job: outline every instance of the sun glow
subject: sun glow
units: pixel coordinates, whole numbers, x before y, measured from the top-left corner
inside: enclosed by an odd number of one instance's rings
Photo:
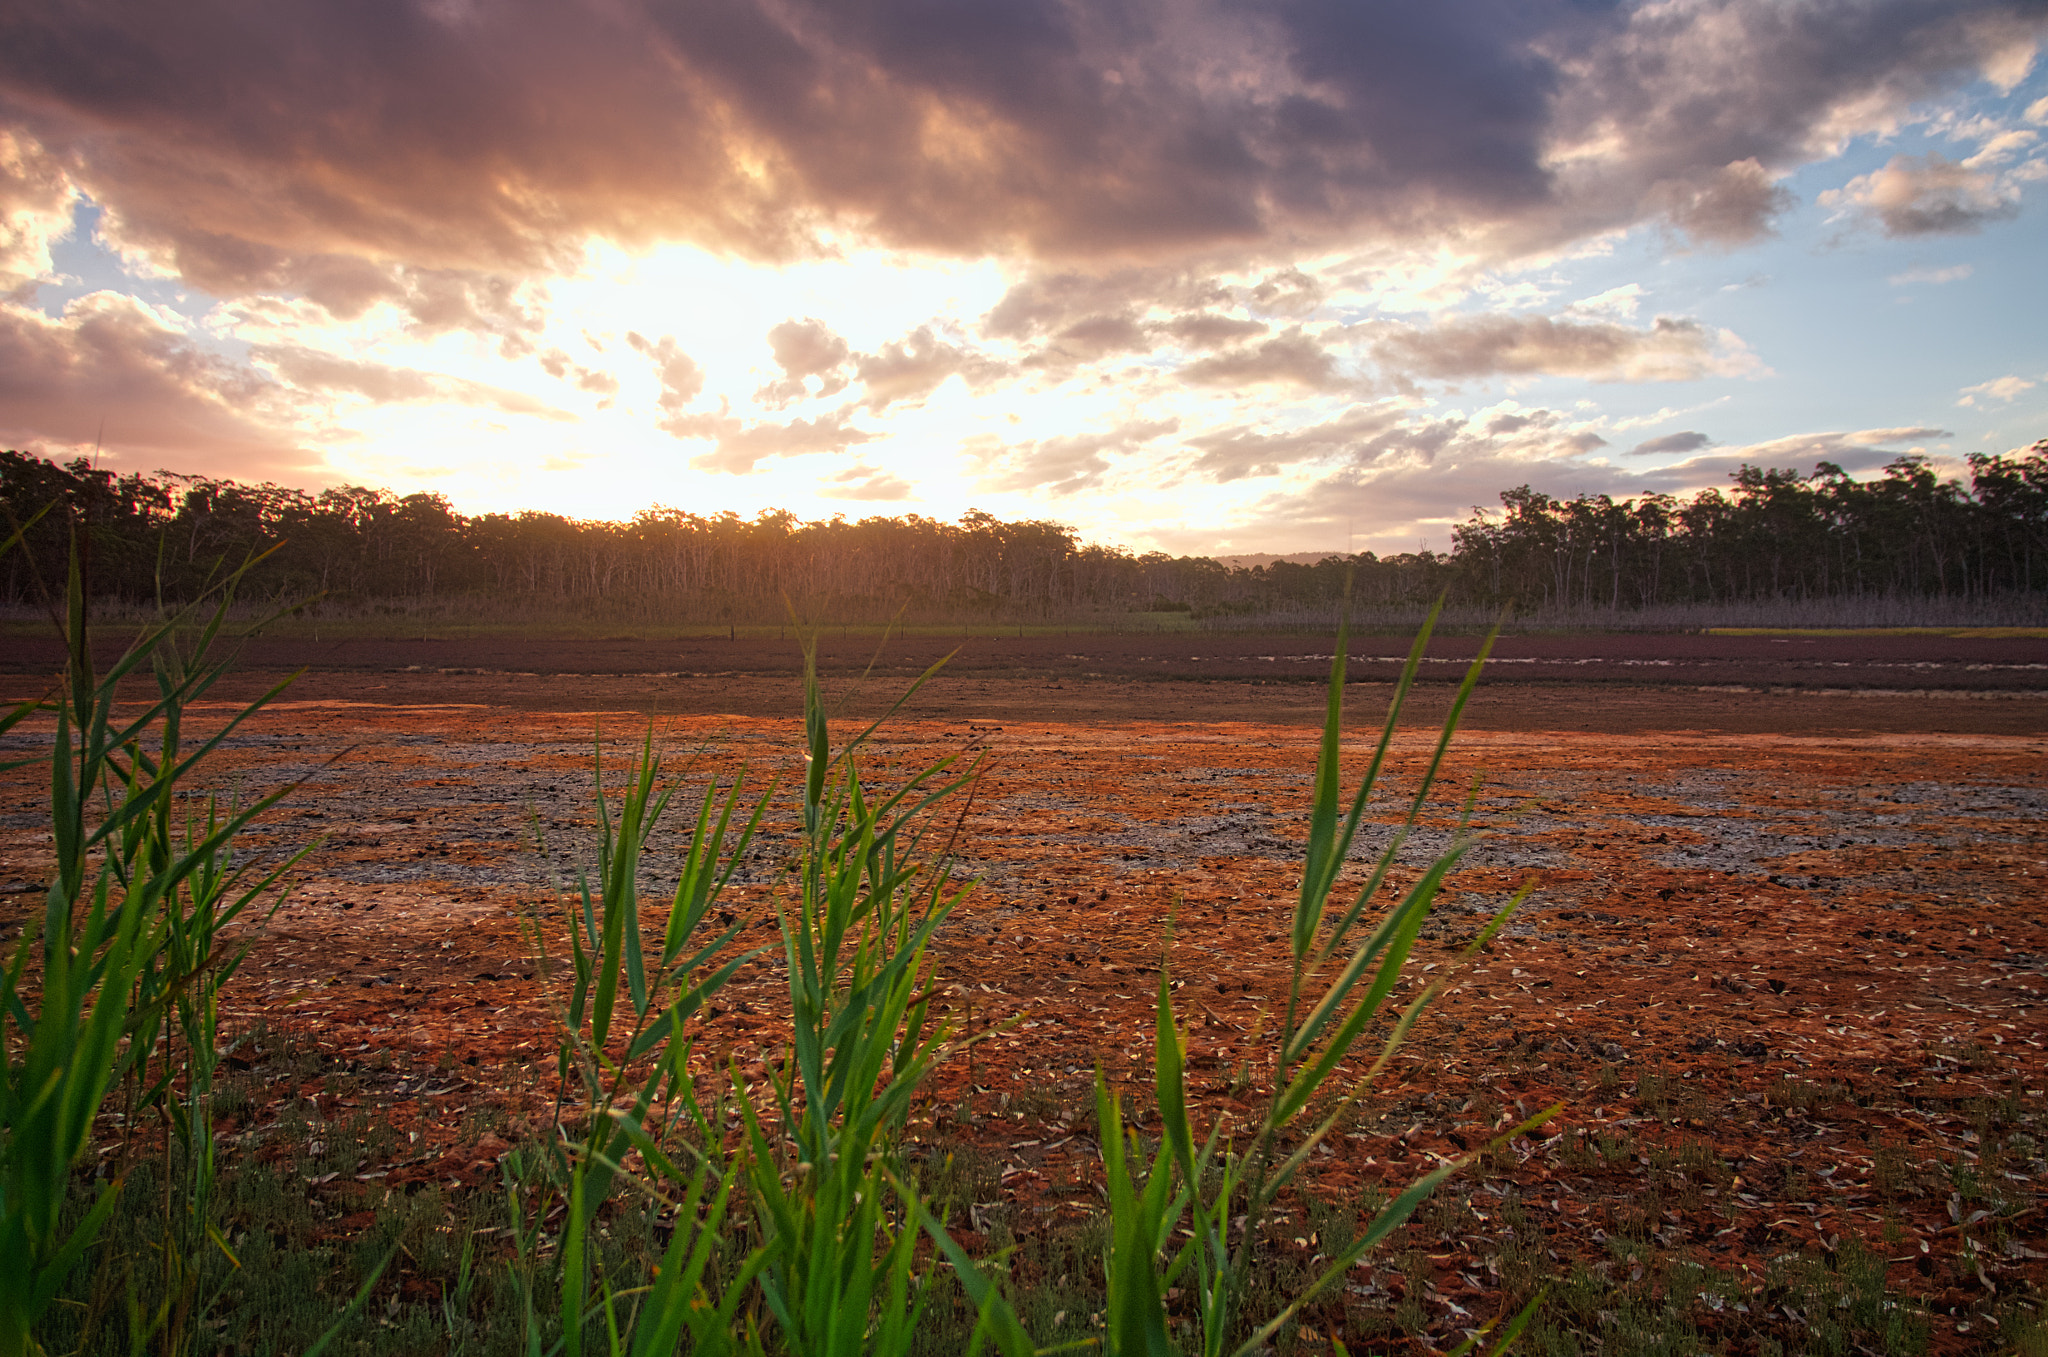
[[[358,366],[328,377],[316,400],[327,461],[341,479],[443,493],[469,513],[536,508],[578,517],[624,518],[653,504],[748,513],[768,503],[808,515],[839,512],[916,486],[915,500],[892,501],[880,510],[954,514],[965,508],[975,487],[956,462],[963,441],[1020,417],[973,400],[957,375],[912,400],[879,404],[846,381],[854,363],[924,329],[938,342],[964,331],[999,300],[1011,280],[994,263],[933,261],[860,250],[778,267],[725,258],[695,247],[669,246],[636,255],[599,242],[574,273],[527,284],[505,303],[509,321],[497,334],[469,328],[424,333],[414,317],[389,304],[339,322],[312,305],[271,305],[234,316],[230,332],[305,367],[308,352]],[[846,370],[814,377],[793,395],[765,336],[777,324],[814,317],[847,343]],[[768,450],[740,475],[713,462],[717,436],[759,437],[773,449],[775,425],[839,428],[835,447]],[[688,382],[665,381],[663,364],[679,356]]]

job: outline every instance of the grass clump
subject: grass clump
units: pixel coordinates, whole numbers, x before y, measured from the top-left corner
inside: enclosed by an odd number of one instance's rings
[[[391,1132],[366,1112],[336,1120],[294,1096],[266,1105],[257,1077],[359,1091],[366,1072],[261,1033],[223,1045],[214,996],[245,953],[220,947],[221,926],[279,903],[289,855],[252,868],[233,858],[236,836],[284,792],[239,808],[181,797],[210,753],[277,690],[187,748],[181,717],[226,668],[205,658],[227,614],[223,603],[187,655],[168,622],[95,676],[74,569],[67,685],[53,701],[52,814],[59,867],[41,927],[19,943],[6,974],[0,1252],[22,1266],[0,1269],[0,1357],[37,1350],[460,1352],[542,1354],[790,1353],[885,1357],[984,1346],[1025,1357],[1042,1341],[1087,1337],[1112,1354],[1227,1353],[1305,1342],[1333,1322],[1311,1307],[1473,1155],[1440,1165],[1359,1219],[1355,1204],[1321,1201],[1300,1180],[1445,981],[1403,992],[1403,969],[1444,881],[1470,845],[1464,834],[1397,891],[1392,868],[1420,819],[1480,665],[1468,674],[1405,816],[1361,888],[1339,896],[1337,878],[1360,829],[1431,629],[1417,637],[1363,782],[1347,800],[1338,781],[1346,646],[1337,646],[1294,921],[1288,1001],[1264,1067],[1243,1074],[1267,1105],[1244,1141],[1194,1133],[1169,975],[1158,973],[1153,1084],[1128,1105],[1095,1081],[1106,1207],[1056,1230],[1029,1229],[1002,1200],[1000,1165],[967,1146],[909,1144],[910,1109],[934,1068],[980,1039],[934,1017],[929,944],[968,892],[948,857],[957,803],[979,769],[940,761],[881,791],[861,775],[860,753],[880,722],[835,749],[812,659],[806,662],[800,851],[778,894],[779,952],[793,1014],[781,1056],[754,1080],[698,1059],[686,1027],[760,951],[740,950],[744,924],[718,902],[753,841],[775,789],[742,800],[744,777],[704,786],[661,922],[643,927],[642,862],[651,834],[678,797],[649,738],[615,807],[597,790],[597,860],[562,895],[568,950],[537,968],[559,1005],[553,1110],[544,1134],[502,1156],[502,1197],[386,1185]],[[128,1148],[104,1180],[78,1176],[97,1117],[115,1087],[129,1089]],[[1004,1122],[1081,1119],[1044,1090],[1025,1090],[996,1109]],[[115,687],[147,664],[159,696],[141,717],[116,717]],[[226,1147],[215,1131],[268,1108],[278,1117]],[[1439,1230],[1463,1229],[1469,1208],[1445,1198],[1431,1215]],[[963,1217],[995,1252],[974,1260],[952,1235]],[[1512,901],[1468,941],[1483,948],[1516,905]],[[1028,1293],[1010,1279],[1013,1265],[1047,1281]],[[1489,1141],[1494,1150],[1550,1112]],[[224,1059],[253,1073],[222,1078]]]
[[[1263,1116],[1244,1145],[1227,1139],[1220,1120],[1198,1144],[1190,1114],[1184,1074],[1184,1039],[1173,1014],[1169,979],[1162,966],[1157,989],[1154,1075],[1160,1143],[1149,1149],[1098,1072],[1097,1103],[1113,1233],[1106,1262],[1105,1352],[1120,1355],[1164,1353],[1182,1345],[1207,1357],[1249,1353],[1297,1332],[1306,1308],[1400,1226],[1443,1181],[1475,1156],[1453,1160],[1422,1176],[1343,1240],[1297,1271],[1288,1255],[1270,1246],[1268,1230],[1301,1170],[1387,1063],[1446,980],[1440,975],[1403,1004],[1396,997],[1405,963],[1444,881],[1470,847],[1463,833],[1398,895],[1389,885],[1391,869],[1422,814],[1462,712],[1490,650],[1490,638],[1465,677],[1402,822],[1349,902],[1337,896],[1337,881],[1381,772],[1406,695],[1428,642],[1433,616],[1414,642],[1364,778],[1346,805],[1339,769],[1346,645],[1340,628],[1311,803],[1306,860],[1288,940],[1292,962],[1287,1002],[1271,1058],[1271,1092]],[[1360,1075],[1346,1064],[1384,1013],[1389,1019],[1372,1064]],[[1519,893],[1467,944],[1467,957],[1486,945],[1519,903]],[[1508,1139],[1548,1121],[1555,1107],[1496,1138]],[[1526,1307],[1499,1337],[1504,1344],[1530,1319]],[[1175,1290],[1193,1298],[1183,1317],[1167,1303]]]
[[[53,718],[48,805],[55,864],[39,916],[31,916],[0,976],[0,1260],[0,1357],[32,1351],[33,1332],[99,1239],[123,1198],[125,1157],[95,1185],[88,1207],[74,1210],[72,1168],[86,1152],[109,1091],[126,1085],[129,1128],[154,1120],[169,1148],[151,1192],[161,1216],[161,1299],[153,1310],[129,1313],[137,1344],[186,1331],[207,1301],[192,1261],[211,1243],[206,1220],[214,1175],[212,1090],[217,1062],[217,992],[247,952],[220,948],[220,932],[247,911],[279,907],[278,885],[296,856],[257,870],[233,857],[236,835],[290,791],[289,787],[238,808],[191,794],[202,766],[238,726],[279,695],[283,684],[236,712],[208,738],[187,744],[183,717],[228,670],[214,654],[242,571],[231,573],[195,604],[155,621],[103,672],[97,671],[88,629],[83,562],[74,536],[63,625],[68,659],[63,679],[48,699],[18,705],[0,717],[0,733],[39,713]],[[139,711],[118,701],[123,682],[148,675],[156,691]],[[0,771],[43,761],[11,760]]]

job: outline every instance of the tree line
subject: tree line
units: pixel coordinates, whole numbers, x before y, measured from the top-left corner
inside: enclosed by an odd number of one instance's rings
[[[1486,601],[1514,598],[1537,607],[1622,610],[1674,603],[1717,604],[1872,597],[1984,599],[2048,589],[2048,439],[2019,454],[1968,456],[1970,483],[1941,478],[1922,456],[1900,457],[1875,480],[1857,481],[1833,463],[1820,462],[1811,475],[1744,465],[1727,492],[1711,489],[1684,499],[1663,494],[1617,501],[1606,495],[1557,500],[1523,487],[1502,494],[1500,511],[1479,511],[1453,534],[1462,588]]]
[[[140,603],[189,597],[224,567],[269,551],[251,579],[280,602],[315,595],[338,605],[473,604],[481,609],[584,610],[695,621],[777,620],[789,604],[837,620],[1071,617],[1100,612],[1177,611],[1203,616],[1302,614],[1334,607],[1350,578],[1354,601],[1367,607],[1410,608],[1445,595],[1455,603],[1613,614],[1669,605],[1890,598],[1989,599],[2048,591],[2048,438],[2020,453],[1969,457],[1969,483],[1942,478],[1923,457],[1904,456],[1865,482],[1824,461],[1811,473],[1743,466],[1728,489],[1673,496],[1555,498],[1520,486],[1454,529],[1452,551],[1350,556],[1248,567],[1080,541],[1074,529],[1046,520],[1005,521],[976,510],[951,523],[916,515],[806,521],[779,510],[753,517],[653,507],[627,521],[577,520],[542,512],[461,515],[442,496],[345,486],[317,492],[165,472],[121,474],[11,451],[0,452],[0,502],[9,532],[49,508],[28,530],[27,549],[0,558],[0,599],[29,605],[61,588],[72,524],[77,524],[94,596]]]

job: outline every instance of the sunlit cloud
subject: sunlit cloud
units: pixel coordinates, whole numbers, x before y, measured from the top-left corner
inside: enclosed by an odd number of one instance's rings
[[[0,295],[20,295],[24,286],[53,276],[52,243],[70,232],[76,188],[62,166],[28,135],[0,125]]]
[[[2037,381],[2012,375],[2008,375],[1963,388],[1956,403],[1960,407],[1971,407],[1993,399],[2008,404],[2037,385]]]
[[[155,463],[176,463],[178,469],[266,478],[305,472],[315,458],[299,446],[288,395],[250,369],[223,361],[196,342],[176,318],[131,297],[103,291],[73,301],[58,320],[18,305],[0,304],[0,437],[12,445],[42,441],[79,455],[113,441]]]
[[[1594,7],[1544,0],[1518,6],[1163,3],[839,6],[723,0],[701,13],[643,3],[312,4],[259,11],[211,0],[167,11],[23,0],[0,23],[0,434],[52,455],[103,446],[111,464],[444,492],[459,508],[626,517],[656,502],[704,511],[1049,515],[1130,544],[1297,545],[1304,531],[1394,542],[1521,481],[1622,491],[1726,472],[1731,458],[1795,455],[1741,420],[1748,391],[1783,390],[1802,354],[1777,338],[1755,260],[1688,281],[1675,275],[1830,219],[1892,287],[1960,281],[2047,175],[2032,53],[2048,19],[2004,0],[1789,7],[1766,0]],[[1842,429],[2014,403],[2031,378],[1959,386],[2001,360],[1934,379],[1927,410],[1786,422]],[[1940,236],[1955,262],[1909,268],[1900,244]],[[107,277],[67,281],[59,258],[87,259]]]
[[[1905,286],[1915,284],[1939,285],[1965,280],[1974,274],[1974,265],[1962,264],[1936,268],[1918,267],[1888,276],[1886,281],[1893,286]]]

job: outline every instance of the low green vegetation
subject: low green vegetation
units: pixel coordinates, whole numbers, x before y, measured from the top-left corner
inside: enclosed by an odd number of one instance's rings
[[[1037,1350],[997,1256],[974,1259],[953,1239],[942,1207],[951,1160],[924,1186],[904,1143],[914,1096],[933,1068],[972,1041],[932,1015],[928,943],[969,890],[932,834],[977,771],[941,762],[884,791],[863,783],[858,757],[869,732],[835,750],[814,668],[806,667],[803,850],[778,906],[792,1017],[784,1057],[757,1083],[697,1058],[684,1026],[750,957],[717,902],[770,802],[765,791],[743,806],[741,784],[705,787],[663,926],[647,931],[639,886],[646,840],[675,798],[650,739],[616,810],[599,794],[599,860],[569,890],[553,1126],[506,1157],[500,1222],[425,1194],[339,1190],[328,1220],[289,1183],[332,1184],[383,1150],[374,1120],[317,1125],[290,1103],[224,1177],[218,1132],[251,1094],[218,1079],[221,1062],[292,1057],[261,1033],[223,1041],[215,998],[247,950],[221,947],[221,930],[252,910],[277,909],[294,856],[259,867],[233,859],[236,834],[290,789],[239,807],[183,796],[211,752],[275,690],[187,749],[186,712],[226,668],[210,658],[241,573],[222,582],[210,617],[188,641],[189,610],[145,630],[106,674],[95,675],[78,553],[73,552],[66,682],[52,698],[8,713],[10,728],[45,710],[56,724],[48,765],[57,869],[42,919],[19,940],[0,995],[5,1070],[0,1238],[11,1261],[0,1289],[0,1357],[33,1351],[358,1349],[673,1352],[911,1353],[971,1315],[964,1342],[1019,1357]],[[1160,978],[1155,1117],[1166,1132],[1152,1159],[1105,1087],[1096,1100],[1110,1199],[1099,1342],[1115,1354],[1168,1350],[1167,1296],[1185,1270],[1201,1296],[1189,1344],[1211,1353],[1257,1349],[1408,1214],[1455,1166],[1426,1174],[1290,1299],[1272,1295],[1261,1249],[1267,1216],[1353,1096],[1342,1063],[1389,998],[1435,892],[1464,849],[1455,846],[1380,919],[1371,914],[1406,827],[1356,900],[1331,906],[1334,884],[1395,728],[1397,697],[1370,773],[1345,812],[1336,782],[1344,663],[1339,647],[1314,801],[1310,850],[1294,931],[1294,980],[1271,1111],[1242,1149],[1215,1131],[1195,1150],[1166,976]],[[434,1306],[406,1305],[406,1288],[367,1305],[399,1256],[440,1284]],[[158,695],[140,714],[116,713],[121,683],[148,667]],[[1381,1055],[1395,1048],[1434,989],[1410,1001]],[[555,920],[534,920],[544,982]],[[1434,780],[1434,764],[1408,815],[1412,829]],[[1405,695],[1428,635],[1424,628],[1399,689]],[[116,1125],[110,1155],[87,1152]],[[1192,1243],[1166,1249],[1186,1220]]]
[[[778,888],[778,942],[750,952],[721,897],[774,801],[772,787],[671,776],[650,739],[619,799],[597,795],[597,859],[532,918],[538,985],[559,1004],[555,1057],[523,1075],[552,1089],[551,1116],[522,1134],[484,1115],[466,1137],[495,1147],[468,1178],[400,1176],[429,1157],[362,1091],[384,1057],[324,1050],[304,1031],[221,1032],[216,997],[246,953],[222,932],[277,908],[295,858],[238,859],[236,834],[290,789],[238,806],[204,793],[208,757],[277,693],[187,738],[188,711],[225,670],[214,655],[237,581],[150,629],[105,673],[96,673],[74,569],[66,682],[48,699],[0,716],[9,730],[41,715],[55,730],[47,770],[57,868],[43,908],[17,942],[0,991],[0,1357],[42,1353],[804,1354],[856,1357],[1095,1348],[1118,1357],[1312,1352],[1397,1344],[1427,1350],[1428,1239],[1492,1240],[1486,1268],[1500,1302],[1452,1350],[1565,1353],[1925,1351],[1926,1307],[1886,1289],[1883,1263],[1857,1244],[1776,1258],[1766,1275],[1717,1273],[1664,1232],[1659,1202],[1728,1189],[1733,1170],[1701,1142],[1614,1132],[1525,1140],[1558,1113],[1466,1104],[1485,1126],[1468,1151],[1389,1189],[1332,1199],[1315,1180],[1319,1153],[1371,1109],[1374,1084],[1445,980],[1403,983],[1410,952],[1470,842],[1461,834],[1417,873],[1393,870],[1423,815],[1482,658],[1467,675],[1396,830],[1356,890],[1338,888],[1430,631],[1417,636],[1362,782],[1347,795],[1338,777],[1346,648],[1337,646],[1289,947],[1291,978],[1259,1080],[1233,1086],[1264,1105],[1240,1135],[1201,1120],[1170,977],[1157,975],[1151,1085],[1127,1101],[1109,1088],[1004,1090],[1001,1117],[1095,1137],[1101,1174],[1068,1185],[1090,1208],[1031,1220],[1004,1204],[1001,1166],[971,1133],[975,1112],[921,1099],[934,1070],[985,1040],[937,1015],[929,946],[973,887],[949,856],[978,767],[952,762],[870,778],[864,751],[878,724],[835,747],[814,667],[805,682],[800,854]],[[1586,1175],[1645,1173],[1647,1188],[1597,1260],[1556,1258],[1505,1172],[1530,1152]],[[780,967],[792,1015],[780,1057],[754,1074],[690,1038],[719,989],[749,960]],[[1661,1071],[1614,1069],[1602,1086],[1668,1132],[1687,1114],[1690,1090]],[[2004,1184],[1984,1162],[1941,1170],[1964,1227],[1994,1247]],[[669,814],[690,817],[676,887],[664,902],[641,898],[642,860],[654,826]],[[1846,1096],[1839,1087],[1785,1079],[1765,1090],[1765,1106],[1796,1116]],[[1936,1170],[1881,1147],[1873,1173],[1897,1193],[1926,1192]],[[2004,1111],[1986,1108],[1982,1143],[2028,1148]],[[1505,924],[1520,896],[1461,937],[1468,956]],[[115,702],[122,682],[149,675],[156,696],[138,709]]]

